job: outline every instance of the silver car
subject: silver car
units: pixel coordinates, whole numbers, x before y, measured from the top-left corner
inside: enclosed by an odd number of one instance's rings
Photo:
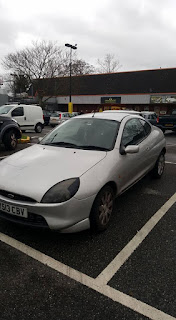
[[[113,211],[114,199],[139,180],[150,171],[159,179],[162,175],[164,170],[166,149],[164,136],[161,130],[153,126],[140,116],[123,113],[105,113],[87,114],[72,118],[54,129],[37,144],[16,153],[8,157],[0,162],[0,217],[19,223],[35,226],[46,227],[63,232],[76,232],[90,228],[95,231],[101,231],[107,228]]]
[[[50,116],[49,124],[53,127],[62,123],[71,118],[71,114],[67,112],[64,112],[57,111],[53,112]]]

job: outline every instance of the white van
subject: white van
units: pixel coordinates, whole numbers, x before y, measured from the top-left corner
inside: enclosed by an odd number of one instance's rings
[[[44,126],[44,120],[42,108],[39,106],[34,105],[14,104],[8,104],[10,105],[6,105],[0,106],[0,115],[3,116],[9,117],[15,119],[19,125],[22,131],[34,129],[37,133],[41,133]]]

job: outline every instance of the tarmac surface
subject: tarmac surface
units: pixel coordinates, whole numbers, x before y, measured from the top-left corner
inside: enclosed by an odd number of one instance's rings
[[[176,184],[175,180],[176,174],[176,134],[167,132],[166,136],[167,146],[166,165],[163,177],[159,180],[153,180],[150,174],[116,200],[114,212],[110,226],[105,232],[94,235],[88,231],[76,234],[62,234],[45,230],[41,230],[20,226],[0,219],[0,251],[1,255],[0,272],[0,314],[1,320],[26,320],[31,319],[44,320],[53,319],[57,320],[76,319],[96,319],[141,320],[145,319],[166,320],[176,319],[176,257],[175,253],[176,241]],[[37,143],[37,134],[31,132],[32,139],[30,143]],[[0,155],[9,155],[4,150],[0,150]],[[29,147],[30,145],[19,145],[18,147]],[[51,128],[46,127],[43,134]]]

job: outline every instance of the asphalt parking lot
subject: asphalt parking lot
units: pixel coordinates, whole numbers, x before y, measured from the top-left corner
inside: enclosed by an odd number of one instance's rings
[[[175,252],[176,244],[176,184],[175,180],[176,174],[176,134],[166,132],[167,150],[165,172],[161,180],[153,180],[149,174],[131,189],[117,199],[111,224],[106,232],[94,235],[88,231],[76,234],[61,234],[44,230],[40,230],[24,227],[0,220],[0,250],[1,254],[0,275],[0,312],[2,320],[55,319],[96,319],[141,320],[145,319],[166,320],[176,319],[176,256]],[[33,132],[27,132],[31,137],[31,143],[27,145],[18,145],[17,151],[37,142],[38,136],[45,135],[51,128],[45,127],[42,134],[37,134]],[[7,152],[1,147],[0,156],[8,156],[11,152]]]

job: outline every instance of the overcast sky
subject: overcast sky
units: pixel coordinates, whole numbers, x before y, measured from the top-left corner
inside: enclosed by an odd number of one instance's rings
[[[77,53],[78,57],[96,66],[97,59],[103,59],[107,53],[114,54],[122,66],[119,71],[135,70],[159,68],[176,67],[176,0],[90,0],[86,1],[82,0],[31,0],[27,1],[17,0],[0,0],[0,61],[6,54],[15,52],[27,46],[31,45],[32,40],[48,40],[57,41],[59,46],[64,47],[65,43],[77,44],[78,48]],[[0,65],[0,76],[4,71]]]

